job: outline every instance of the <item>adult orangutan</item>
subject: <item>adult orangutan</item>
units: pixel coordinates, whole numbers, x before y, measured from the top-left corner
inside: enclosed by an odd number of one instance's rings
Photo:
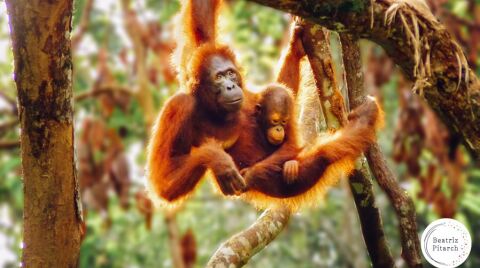
[[[180,45],[178,49],[182,51],[179,66],[180,85],[185,86],[186,92],[175,95],[166,102],[154,126],[148,148],[147,175],[149,182],[150,190],[165,200],[172,201],[178,200],[190,193],[208,169],[212,170],[222,192],[226,195],[239,194],[245,190],[246,184],[236,168],[232,158],[223,150],[236,142],[240,132],[242,117],[241,108],[245,98],[242,78],[238,70],[234,55],[228,47],[219,45],[215,41],[214,27],[216,16],[220,1],[214,0],[205,1],[201,0],[187,1],[182,9],[182,16],[185,28],[185,45]],[[207,143],[208,138],[213,141]]]

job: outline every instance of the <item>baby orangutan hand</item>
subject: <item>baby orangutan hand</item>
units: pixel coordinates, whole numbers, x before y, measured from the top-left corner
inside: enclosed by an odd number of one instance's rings
[[[287,183],[291,183],[295,181],[297,179],[299,170],[298,163],[299,162],[295,160],[285,161],[283,168],[283,176],[285,180]]]

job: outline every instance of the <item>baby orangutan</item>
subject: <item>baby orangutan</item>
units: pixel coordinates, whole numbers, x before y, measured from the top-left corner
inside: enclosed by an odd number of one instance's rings
[[[295,116],[294,111],[294,99],[291,92],[286,88],[281,86],[273,85],[267,88],[262,94],[259,102],[256,107],[256,111],[257,121],[265,136],[265,137],[269,144],[278,148],[285,142],[289,143],[294,147],[298,147],[298,143],[295,134],[292,130]],[[298,176],[298,161],[294,160],[288,160],[283,165],[283,177],[286,182],[289,183],[293,182]]]

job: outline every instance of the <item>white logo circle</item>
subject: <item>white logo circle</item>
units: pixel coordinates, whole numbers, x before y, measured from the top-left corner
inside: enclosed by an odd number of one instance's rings
[[[421,237],[421,246],[422,252],[427,261],[432,265],[439,268],[450,268],[457,267],[463,263],[468,257],[470,253],[472,244],[471,237],[465,226],[461,223],[452,219],[444,218],[435,221],[428,225]]]

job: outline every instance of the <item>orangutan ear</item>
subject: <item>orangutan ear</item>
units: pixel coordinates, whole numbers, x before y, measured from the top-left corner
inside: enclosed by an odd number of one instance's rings
[[[260,115],[262,111],[262,105],[258,103],[258,104],[255,105],[255,115]]]

